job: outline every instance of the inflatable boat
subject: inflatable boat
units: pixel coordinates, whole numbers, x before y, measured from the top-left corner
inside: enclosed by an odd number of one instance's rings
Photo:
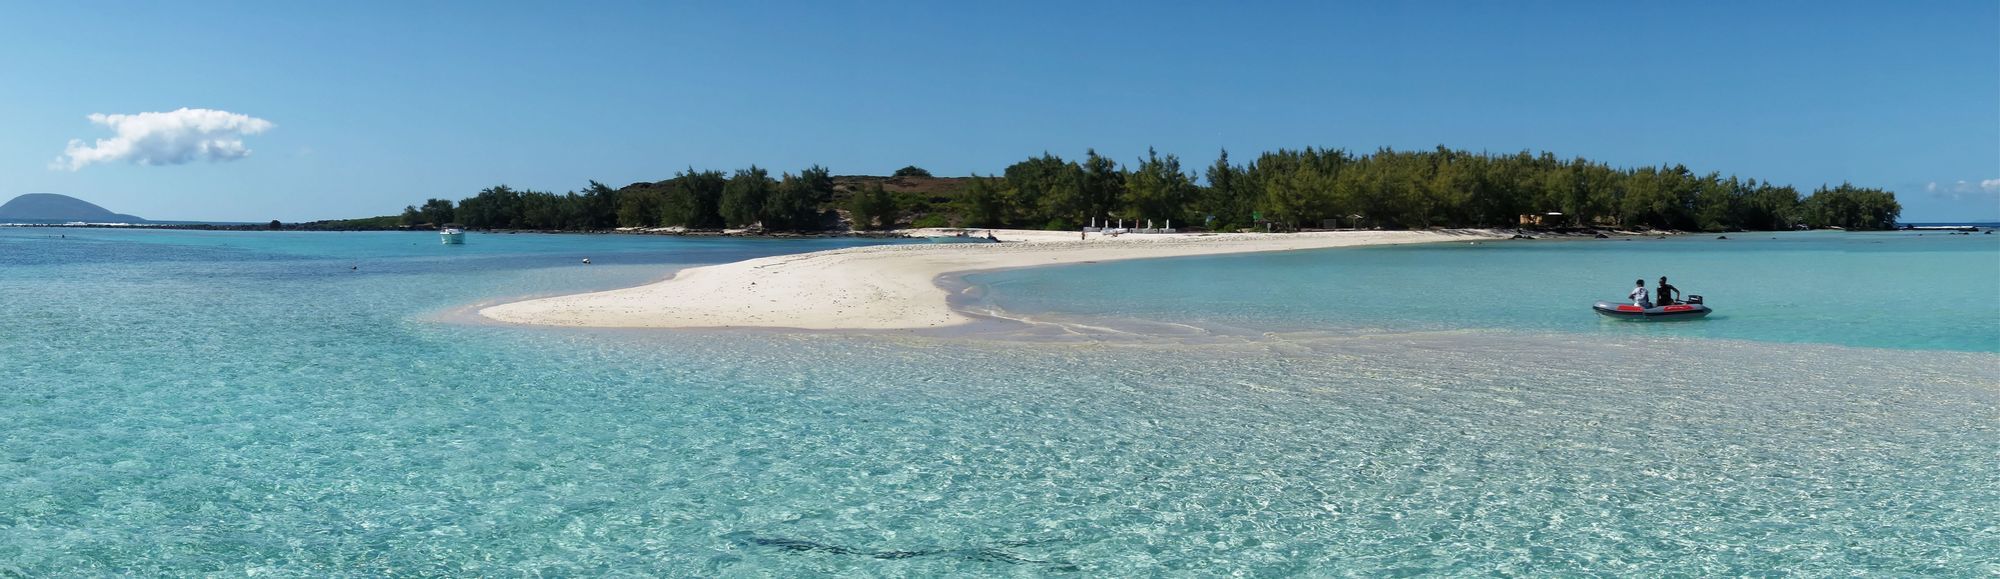
[[[1667,305],[1656,305],[1652,307],[1643,307],[1629,303],[1600,301],[1593,306],[1593,310],[1603,316],[1616,319],[1644,320],[1659,321],[1703,318],[1713,311],[1704,304],[1701,296],[1691,295],[1686,303]]]

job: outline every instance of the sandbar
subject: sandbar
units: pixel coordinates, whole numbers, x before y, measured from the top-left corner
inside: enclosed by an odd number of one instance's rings
[[[909,330],[947,327],[971,323],[975,319],[949,305],[950,292],[937,283],[941,276],[979,271],[1118,260],[1474,240],[1502,237],[1490,231],[1337,231],[1278,234],[1243,233],[1090,235],[1080,240],[1076,232],[1008,230],[972,230],[978,238],[991,231],[1000,243],[941,243],[870,246],[768,257],[685,269],[663,281],[631,288],[517,301],[479,309],[480,315],[503,323],[603,328],[774,328],[813,330]],[[946,230],[909,230],[907,234],[918,237],[949,235]]]

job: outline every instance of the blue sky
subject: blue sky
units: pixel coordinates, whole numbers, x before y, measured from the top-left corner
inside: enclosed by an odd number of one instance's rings
[[[819,162],[839,174],[882,174],[912,163],[942,174],[989,173],[1044,150],[1068,157],[1092,148],[1129,162],[1153,146],[1200,167],[1225,146],[1239,158],[1279,147],[1534,149],[1631,165],[1670,163],[1810,187],[1844,181],[1896,190],[1908,221],[2000,219],[2000,1],[1957,2],[1620,3],[1616,2],[1302,3],[990,3],[909,2],[559,3],[466,2],[10,3],[0,21],[0,197],[56,191],[152,219],[303,220],[390,214],[427,197],[461,198],[495,183],[563,192],[597,180],[615,185],[666,178],[684,167],[731,169],[754,163],[786,172]],[[245,153],[224,148],[150,165],[126,162],[118,150],[71,170],[65,146],[115,136],[88,115],[176,111],[182,108],[225,110],[272,124],[240,138]]]

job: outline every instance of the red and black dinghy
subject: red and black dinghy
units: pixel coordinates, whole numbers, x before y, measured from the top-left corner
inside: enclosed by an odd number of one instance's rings
[[[1651,307],[1643,307],[1629,303],[1605,302],[1599,301],[1592,308],[1600,315],[1616,319],[1660,321],[1703,318],[1713,311],[1703,303],[1702,297],[1690,295],[1687,303],[1667,305],[1655,305]]]

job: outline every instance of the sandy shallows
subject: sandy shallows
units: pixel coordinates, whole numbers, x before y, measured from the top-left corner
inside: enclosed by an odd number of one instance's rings
[[[478,313],[494,320],[522,324],[615,328],[790,328],[820,330],[878,330],[935,328],[969,323],[973,319],[949,307],[947,291],[935,283],[940,276],[963,272],[1098,261],[1433,242],[1486,238],[1491,232],[1356,231],[1285,234],[1169,234],[1078,237],[1070,232],[993,230],[1002,243],[943,243],[861,247],[764,258],[682,270],[669,280],[632,288],[529,300],[484,308]]]

